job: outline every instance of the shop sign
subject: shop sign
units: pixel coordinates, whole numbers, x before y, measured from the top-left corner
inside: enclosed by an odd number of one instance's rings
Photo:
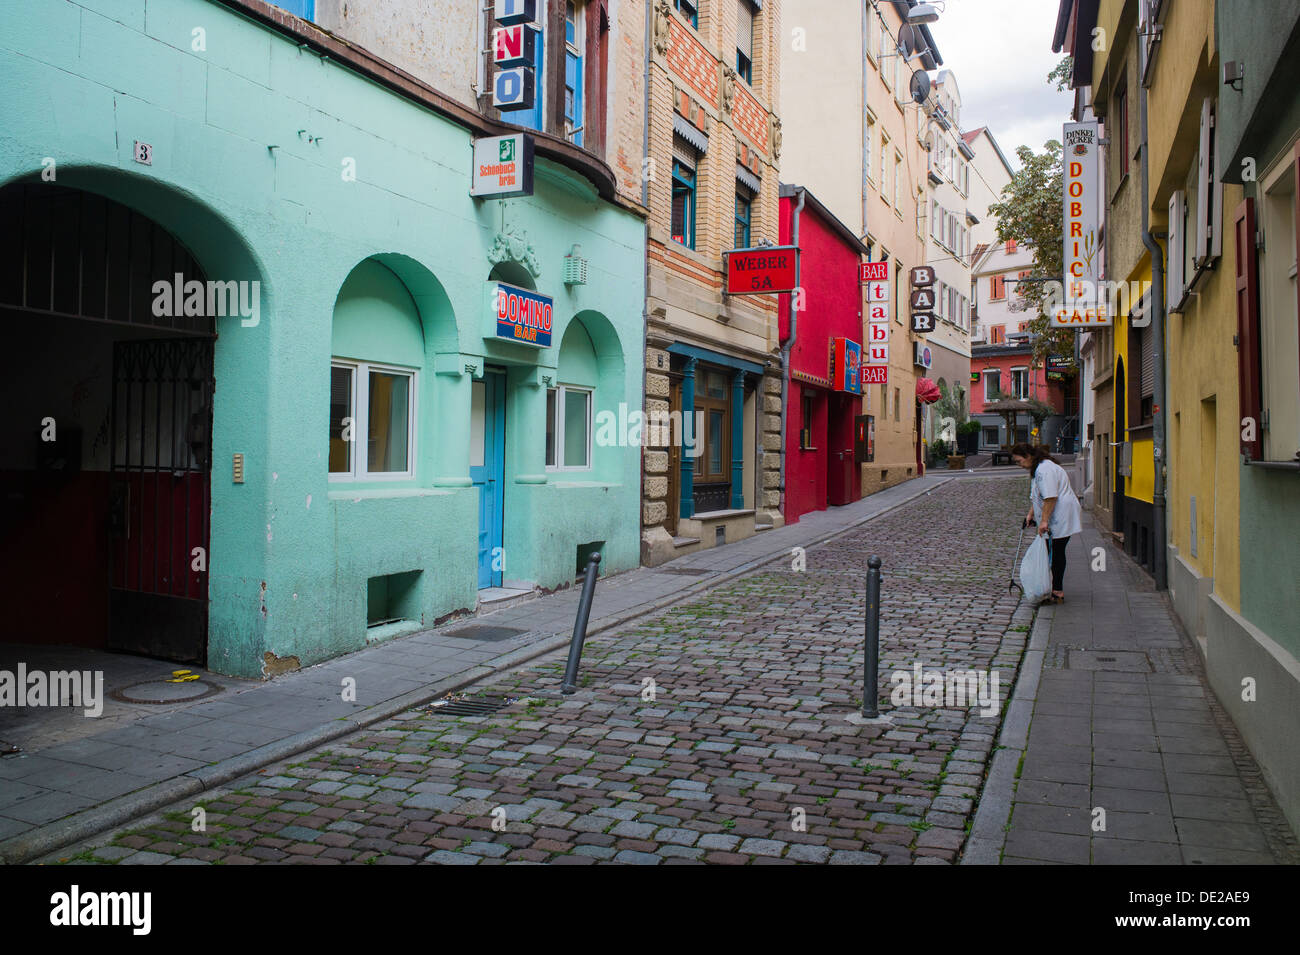
[[[511,135],[475,139],[473,145],[473,164],[470,195],[481,198],[506,198],[533,195],[534,141],[531,135],[519,133]]]
[[[876,384],[888,384],[888,365],[862,365],[862,381],[864,386]]]
[[[889,262],[870,262],[860,264],[860,277],[864,284],[867,330],[866,353],[864,357],[864,384],[875,383],[866,377],[867,366],[887,366],[889,361],[890,313],[891,294],[889,279]]]
[[[798,283],[799,248],[792,246],[772,246],[755,248],[730,250],[724,253],[727,283],[726,294],[763,294],[795,291]]]
[[[909,275],[910,284],[915,288],[933,286],[935,279],[935,274],[933,268],[928,266],[919,266],[911,269]]]
[[[524,289],[503,283],[489,283],[489,300],[495,315],[496,338],[539,347],[550,347],[552,340],[552,324],[553,302],[552,298]]]
[[[536,0],[495,0],[494,13],[493,57],[496,68],[492,83],[493,106],[504,112],[529,110],[534,107],[536,98],[534,60],[536,39],[535,32],[529,24],[536,19]]]
[[[929,312],[913,312],[911,316],[912,322],[912,331],[916,333],[925,333],[932,332],[935,327],[934,314]]]
[[[930,346],[923,342],[918,341],[914,343],[915,347],[914,360],[914,364],[928,369],[932,367],[932,352]]]
[[[877,282],[888,282],[888,261],[860,263],[859,277],[860,283]]]
[[[1066,123],[1063,127],[1063,220],[1064,307],[1053,311],[1052,326],[1068,327],[1110,325],[1110,320],[1105,304],[1098,295],[1100,252],[1098,209],[1100,174],[1099,123],[1094,121],[1079,123]]]
[[[862,349],[861,344],[846,338],[834,338],[833,365],[832,381],[836,390],[861,395],[862,391],[861,367]]]

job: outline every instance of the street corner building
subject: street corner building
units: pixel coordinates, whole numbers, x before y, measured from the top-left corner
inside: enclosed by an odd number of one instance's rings
[[[0,85],[9,94],[0,121],[0,305],[11,333],[3,364],[12,413],[5,414],[3,585],[10,616],[4,639],[136,651],[254,678],[271,662],[305,666],[474,608],[503,589],[551,589],[571,585],[590,552],[601,551],[603,574],[638,565],[639,448],[595,438],[600,413],[642,405],[644,214],[623,198],[606,154],[625,148],[605,117],[620,94],[609,82],[617,30],[604,3],[444,3],[432,18],[426,4],[180,0],[0,5]],[[474,43],[524,16],[536,42]]]
[[[1106,268],[1113,280],[1144,282],[1145,293],[1089,337],[1093,375],[1094,494],[1099,521],[1169,592],[1174,609],[1201,649],[1210,685],[1240,731],[1292,826],[1300,824],[1300,625],[1300,596],[1295,583],[1300,547],[1300,310],[1295,273],[1300,195],[1300,9],[1292,4],[1260,4],[1242,0],[1186,0],[1182,3],[1061,0],[1054,48],[1073,53],[1077,119],[1100,117],[1110,143],[1105,163]],[[1089,40],[1096,28],[1115,38],[1105,52],[1093,52]]]
[[[916,385],[925,372],[926,340],[910,321],[911,269],[927,265],[926,242],[928,208],[926,130],[937,99],[929,95],[926,74],[943,63],[927,26],[905,23],[914,0],[863,4],[856,8],[826,0],[785,0],[785,17],[800,28],[800,44],[782,58],[781,92],[787,147],[782,166],[782,178],[805,187],[831,215],[861,239],[874,277],[862,284],[864,363],[873,368],[863,390],[862,411],[873,418],[872,463],[860,467],[860,493],[867,495],[923,474],[923,412]],[[873,295],[877,322],[871,322],[867,296]]]
[[[876,388],[863,382],[869,369],[864,365],[861,264],[868,250],[859,238],[803,187],[781,184],[780,245],[797,245],[801,251],[802,296],[782,295],[781,339],[788,356],[782,460],[783,515],[786,523],[796,523],[803,513],[851,503],[861,497],[861,467],[874,465],[875,416],[863,412],[863,390]]]
[[[644,202],[648,210],[645,381],[647,421],[664,423],[643,450],[641,562],[655,566],[697,550],[743,539],[782,523],[778,491],[782,398],[775,294],[726,294],[724,257],[732,250],[776,244],[781,122],[776,113],[780,67],[781,4],[775,0],[658,0],[650,11],[646,74]]]

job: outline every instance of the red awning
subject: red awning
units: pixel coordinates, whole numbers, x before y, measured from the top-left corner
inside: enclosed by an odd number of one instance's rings
[[[916,393],[918,400],[926,404],[930,404],[938,401],[941,397],[941,392],[935,383],[930,379],[922,377],[917,380],[916,385]]]

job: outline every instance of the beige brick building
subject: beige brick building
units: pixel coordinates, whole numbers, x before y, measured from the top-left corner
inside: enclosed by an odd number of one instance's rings
[[[874,0],[853,5],[836,0],[785,0],[785,29],[790,48],[782,60],[781,99],[788,149],[782,163],[782,179],[809,187],[837,218],[854,229],[871,251],[871,260],[889,262],[892,287],[888,383],[864,386],[863,413],[875,417],[875,461],[862,465],[862,494],[867,495],[920,474],[920,409],[915,397],[916,378],[926,371],[915,364],[915,344],[926,336],[910,332],[908,272],[911,268],[926,264],[927,196],[926,111],[912,100],[908,86],[914,71],[935,70],[942,62],[928,27],[904,27],[911,0]]]
[[[674,430],[667,447],[647,448],[643,456],[642,560],[653,566],[694,550],[744,538],[779,523],[780,372],[776,296],[724,296],[723,253],[732,248],[776,243],[781,126],[775,110],[780,72],[780,4],[774,0],[656,0],[652,10],[646,158],[648,229],[646,412],[688,420],[685,448]]]

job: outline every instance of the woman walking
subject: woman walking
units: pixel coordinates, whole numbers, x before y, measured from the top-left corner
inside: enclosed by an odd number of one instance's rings
[[[1039,535],[1047,534],[1050,547],[1053,589],[1050,602],[1059,604],[1064,600],[1063,580],[1066,563],[1065,549],[1070,537],[1081,532],[1081,506],[1071,486],[1068,475],[1044,449],[1019,442],[1011,448],[1011,455],[1016,464],[1030,471],[1031,478],[1030,509],[1025,519],[1026,524],[1036,519]]]

